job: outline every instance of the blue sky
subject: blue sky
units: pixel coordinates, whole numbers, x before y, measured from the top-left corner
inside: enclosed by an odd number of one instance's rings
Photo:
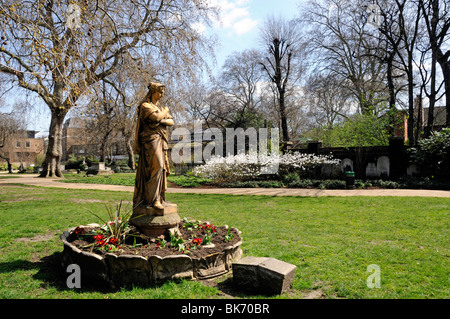
[[[219,37],[220,45],[216,52],[217,66],[214,70],[220,68],[228,55],[235,51],[239,52],[244,50],[258,47],[258,41],[259,29],[268,15],[281,16],[290,19],[299,15],[299,4],[306,0],[209,0],[218,4],[221,9],[221,16],[220,21],[216,21],[212,30],[205,30],[205,32],[213,32]]]

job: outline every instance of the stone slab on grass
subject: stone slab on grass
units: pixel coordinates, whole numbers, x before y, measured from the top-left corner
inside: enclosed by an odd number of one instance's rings
[[[247,256],[232,264],[233,276],[233,284],[240,288],[248,291],[267,294],[271,295],[280,294],[284,292],[291,287],[295,276],[296,266],[270,257],[259,257]]]

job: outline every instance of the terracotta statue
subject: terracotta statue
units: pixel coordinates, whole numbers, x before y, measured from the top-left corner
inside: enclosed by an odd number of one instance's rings
[[[167,151],[168,149],[168,136],[167,127],[174,125],[173,118],[169,113],[169,109],[159,105],[159,101],[164,94],[165,86],[158,83],[151,83],[148,87],[149,91],[144,100],[139,106],[134,149],[135,153],[139,155],[138,170],[137,168],[133,201],[134,206],[152,207],[158,209],[164,209],[165,199],[165,193],[167,186],[167,177],[170,173]]]

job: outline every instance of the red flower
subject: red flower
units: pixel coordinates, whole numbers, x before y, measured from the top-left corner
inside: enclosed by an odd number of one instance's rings
[[[108,243],[113,245],[116,246],[117,246],[118,242],[116,238],[110,238],[108,241]]]
[[[97,244],[102,247],[103,246],[104,246],[108,243],[106,241],[102,240],[98,241],[97,240]]]
[[[204,230],[210,231],[214,233],[215,231],[216,233],[216,229],[215,226],[214,226],[210,224],[206,224],[206,225],[200,227]]]
[[[93,237],[96,241],[96,244],[100,246],[103,246],[107,244],[107,243],[104,239],[103,241],[104,236],[102,234],[98,234]]]
[[[200,238],[195,238],[192,240],[193,244],[198,245],[200,245],[202,243],[202,239]]]
[[[84,234],[84,228],[80,227],[77,227],[74,231],[75,234],[77,235]]]

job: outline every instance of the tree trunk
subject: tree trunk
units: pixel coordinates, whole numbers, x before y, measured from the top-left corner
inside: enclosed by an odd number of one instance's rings
[[[60,169],[60,165],[62,154],[62,136],[64,119],[67,112],[59,109],[52,109],[51,120],[48,139],[48,145],[44,162],[43,161],[42,167],[43,169],[39,177],[64,177]]]
[[[133,146],[131,142],[131,140],[127,139],[126,144],[128,159],[128,166],[133,170],[135,170],[135,161],[134,157]]]
[[[434,51],[432,56],[432,67],[430,79],[430,93],[428,97],[429,99],[429,103],[428,118],[427,125],[425,129],[425,138],[429,138],[431,135],[432,130],[433,132],[434,120],[434,114],[436,99],[436,66],[435,61],[436,63]]]
[[[445,89],[446,103],[446,127],[450,127],[450,61],[445,60],[448,59],[442,54],[441,50],[438,50],[438,62],[442,70],[442,72],[444,80]]]
[[[283,142],[288,142],[289,140],[289,134],[288,129],[286,112],[285,107],[285,93],[283,89],[282,88],[278,88],[279,92],[279,105],[281,121],[282,133],[283,138]]]
[[[389,108],[390,112],[389,127],[389,136],[391,137],[395,136],[396,124],[396,112],[395,114],[396,99],[395,86],[393,76],[393,61],[394,55],[395,54],[391,53],[390,54],[386,61],[387,65],[387,78],[389,94]]]
[[[408,109],[407,132],[409,141],[409,145],[412,146],[416,145],[416,143],[414,133],[414,122],[415,124],[414,117],[414,85],[413,80],[414,82],[413,74],[412,57],[410,56],[407,58],[409,59],[408,64],[408,103],[409,107]]]

